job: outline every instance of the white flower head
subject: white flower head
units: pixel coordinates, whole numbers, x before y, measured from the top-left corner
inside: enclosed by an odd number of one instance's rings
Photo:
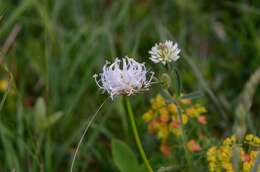
[[[151,55],[150,59],[155,63],[159,63],[160,62],[164,64],[164,66],[167,62],[176,61],[180,58],[179,54],[181,50],[178,48],[178,44],[177,43],[173,44],[173,42],[168,40],[167,40],[163,43],[155,44],[149,52],[150,56]]]
[[[126,58],[118,59],[118,58],[111,64],[110,62],[106,62],[106,63],[103,67],[103,72],[99,74],[100,75],[96,74],[92,77],[94,77],[98,86],[105,91],[107,91],[111,98],[113,99],[113,96],[120,95],[125,95],[129,96],[138,92],[148,90],[149,86],[150,87],[153,76],[154,73],[152,72],[149,80],[147,80],[147,75],[148,73],[144,64],[136,62],[133,58],[124,57]],[[97,78],[100,76],[99,80]]]

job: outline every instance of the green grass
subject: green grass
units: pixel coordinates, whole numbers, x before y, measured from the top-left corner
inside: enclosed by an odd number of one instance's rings
[[[136,1],[84,0],[0,0],[0,46],[2,47],[14,26],[18,24],[21,28],[8,53],[1,55],[5,62],[1,66],[1,78],[7,78],[12,74],[13,81],[11,90],[7,93],[2,93],[2,100],[4,105],[0,110],[0,171],[65,171],[69,171],[70,164],[77,144],[84,129],[86,122],[108,95],[102,95],[92,78],[93,74],[99,72],[105,61],[126,55],[134,57],[140,61],[145,61],[149,69],[163,70],[149,61],[148,51],[155,43],[166,39],[170,39],[178,42],[182,50],[182,57],[177,64],[182,79],[184,92],[188,93],[198,91],[203,92],[205,96],[198,99],[206,103],[208,110],[208,125],[206,130],[212,135],[212,140],[218,140],[232,132],[232,127],[235,120],[235,110],[239,102],[239,95],[250,76],[260,66],[260,34],[259,30],[260,10],[260,4],[257,0],[232,2],[228,1],[220,1],[212,2],[200,0],[196,1],[182,0],[151,1],[143,0]],[[84,140],[78,155],[74,171],[118,171],[111,157],[111,140],[115,137],[126,142],[134,151],[141,162],[133,138],[122,98],[118,97],[106,104],[98,116]],[[150,99],[160,92],[156,86],[146,93],[134,96],[131,100],[141,136],[154,168],[158,169],[163,166],[171,166],[177,170],[182,168],[186,163],[183,157],[179,163],[175,157],[169,159],[163,158],[159,150],[158,142],[146,132],[146,128],[140,116],[148,109]],[[259,135],[258,125],[259,121],[260,94],[258,89],[255,94],[247,122],[247,130]],[[206,170],[205,151],[192,157],[198,171]],[[58,112],[62,114],[60,118],[45,126],[41,126],[47,118],[52,118]],[[35,105],[41,96],[44,101],[43,106],[37,109]],[[208,147],[214,142],[209,140]],[[7,65],[8,71],[3,68]]]

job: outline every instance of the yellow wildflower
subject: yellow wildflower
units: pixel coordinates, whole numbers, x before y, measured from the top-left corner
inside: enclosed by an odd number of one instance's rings
[[[175,129],[171,129],[171,131],[174,135],[179,136],[183,135],[182,134],[182,132],[181,128],[173,128]]]
[[[217,151],[217,147],[214,146],[210,148],[207,152],[207,157],[208,161],[214,161],[214,163],[217,159],[216,160]]]
[[[159,127],[158,135],[157,133],[158,138],[164,140],[168,138],[169,132],[168,128],[166,126],[162,125]]]
[[[164,122],[165,123],[169,121],[169,114],[167,109],[166,108],[162,108],[159,110],[160,118],[161,122]]]
[[[245,162],[244,161],[243,166],[242,168],[243,172],[250,172],[252,167],[252,163],[250,162]]]
[[[218,155],[218,151],[217,147],[214,146],[210,148],[207,152],[207,159],[209,163],[208,165],[209,169],[210,172],[220,172],[221,170],[220,166],[219,166],[217,157]]]
[[[186,114],[187,114],[192,117],[198,116],[197,115],[197,113],[194,107],[190,107],[192,108],[189,108],[185,110]]]
[[[250,141],[253,140],[254,136],[253,134],[247,134],[245,138],[246,141]]]
[[[153,116],[153,112],[150,110],[142,115],[144,116],[142,117],[145,122],[148,122],[152,120],[154,115]]]
[[[257,153],[256,151],[252,151],[248,154],[244,153],[242,157],[243,165],[242,169],[243,171],[244,172],[250,172],[254,164],[256,157]]]
[[[197,113],[201,114],[207,112],[206,108],[205,107],[198,104],[194,105],[196,106],[196,109]]]
[[[234,172],[234,170],[231,162],[225,162],[227,163],[223,163],[223,167],[226,171],[227,172]]]
[[[177,106],[174,104],[172,103],[167,106],[169,112],[173,113],[177,113]]]
[[[151,102],[152,109],[157,110],[162,107],[165,106],[166,103],[164,99],[161,95],[157,95],[154,100],[153,98]]]
[[[182,114],[182,119],[183,125],[186,125],[188,121],[188,116],[184,114],[183,116]]]
[[[256,136],[255,136],[252,134],[247,134],[245,138],[245,141],[244,142],[252,146],[256,146],[254,147],[260,146],[260,138]]]
[[[228,137],[224,140],[223,145],[226,146],[231,146],[236,142],[236,138],[233,134],[231,137]]]
[[[251,151],[250,153],[250,157],[251,159],[255,159],[257,155],[257,151]]]
[[[201,107],[197,104],[198,105],[192,105],[193,102],[189,99],[184,99],[180,100],[179,105],[180,103],[180,114],[177,115],[178,106],[174,103],[167,103],[163,96],[159,95],[158,94],[155,98],[151,99],[150,104],[151,106],[149,110],[143,114],[142,118],[147,124],[149,133],[155,134],[157,138],[161,141],[162,144],[168,144],[167,142],[170,135],[172,135],[176,137],[181,136],[183,133],[181,128],[181,124],[180,117],[183,125],[187,125],[189,121],[193,117],[197,117],[195,118],[194,118],[194,122],[198,123],[202,121],[203,124],[206,124],[206,118],[202,117],[200,121],[197,120],[200,114],[197,112],[203,110],[197,108]]]
[[[232,164],[232,157],[233,145],[236,144],[236,138],[234,135],[230,137],[228,137],[224,140],[222,145],[218,147],[212,147],[208,150],[207,154],[208,166],[210,172],[222,171],[229,172],[234,172],[234,170]],[[235,145],[238,146],[240,151],[240,160],[239,164],[241,164],[239,171],[244,172],[250,172],[252,169],[254,165],[257,154],[258,151],[252,150],[252,145],[253,146],[255,146],[258,141],[258,137],[251,134],[245,135],[244,142],[248,144],[244,150],[244,144],[239,144]],[[250,150],[252,151],[244,151],[246,150]]]

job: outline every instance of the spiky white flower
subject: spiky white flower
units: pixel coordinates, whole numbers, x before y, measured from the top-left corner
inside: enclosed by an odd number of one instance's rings
[[[176,61],[178,60],[180,56],[179,57],[180,50],[177,43],[173,44],[173,42],[168,40],[167,40],[163,43],[155,44],[149,52],[150,56],[151,55],[150,59],[155,63],[159,63],[160,62],[164,64],[164,66],[167,62]]]
[[[147,80],[147,75],[148,73],[144,64],[136,62],[133,58],[124,57],[126,58],[118,59],[118,58],[111,64],[110,62],[106,62],[106,63],[103,67],[103,72],[98,75],[97,73],[93,76],[98,86],[105,91],[107,91],[111,98],[113,99],[113,96],[120,95],[125,95],[129,96],[138,92],[148,90],[151,84],[152,78],[153,80],[153,72],[151,72],[150,78],[151,79]],[[100,75],[100,79],[96,79],[99,77]]]

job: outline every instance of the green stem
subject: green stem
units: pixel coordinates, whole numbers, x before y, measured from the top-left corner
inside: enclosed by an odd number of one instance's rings
[[[137,145],[139,152],[145,164],[148,171],[149,172],[153,172],[153,170],[148,160],[142,145],[141,142],[140,138],[136,125],[132,109],[131,104],[128,98],[127,97],[126,104],[127,108],[131,124],[133,133],[134,135],[135,141]]]
[[[184,151],[184,155],[189,167],[189,171],[192,171],[193,167],[192,165],[191,158],[186,146],[187,140],[185,133],[184,127],[183,124],[182,116],[179,101],[178,103],[178,99],[176,103],[177,109],[177,114],[180,122],[181,130],[181,140],[183,145]]]

